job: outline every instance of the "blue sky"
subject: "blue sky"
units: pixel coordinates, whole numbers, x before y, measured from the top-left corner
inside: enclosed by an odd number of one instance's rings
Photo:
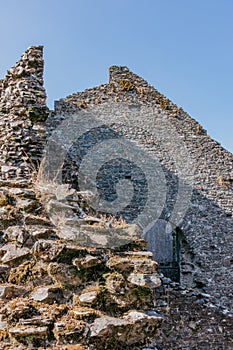
[[[53,101],[72,93],[107,82],[108,76],[108,66],[113,65],[126,65],[133,71],[144,78],[156,88],[181,107],[202,124],[209,134],[233,153],[233,120],[232,105],[233,81],[233,0],[121,0],[35,0],[0,0],[0,42],[1,46],[0,65],[0,79],[4,76],[6,71],[16,62],[29,45],[45,45],[45,85],[47,90],[49,107],[53,108]]]

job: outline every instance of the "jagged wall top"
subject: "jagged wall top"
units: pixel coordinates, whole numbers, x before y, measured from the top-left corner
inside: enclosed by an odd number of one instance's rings
[[[182,227],[186,241],[181,247],[181,269],[185,275],[192,277],[191,286],[196,288],[197,292],[185,290],[164,278],[164,284],[153,297],[156,302],[156,310],[167,315],[158,343],[168,348],[180,347],[210,349],[232,349],[230,322],[226,314],[221,315],[217,307],[212,302],[212,297],[199,291],[211,292],[219,304],[232,305],[232,247],[232,185],[230,181],[233,164],[232,155],[209,137],[196,121],[154,89],[141,78],[132,73],[125,67],[110,67],[110,83],[72,95],[56,103],[56,113],[50,116],[47,127],[52,120],[58,120],[63,112],[65,118],[67,110],[75,110],[106,101],[116,102],[125,101],[131,103],[153,103],[166,112],[168,121],[172,123],[183,138],[196,165],[195,186],[192,202]],[[102,275],[104,271],[102,261],[111,267],[101,251],[90,260],[90,254],[94,254],[93,250],[85,252],[81,247],[77,251],[81,258],[71,262],[75,250],[74,246],[67,248],[63,243],[51,240],[51,227],[44,215],[43,209],[31,190],[8,187],[8,182],[1,180],[1,189],[15,198],[14,205],[20,216],[6,207],[1,213],[6,219],[1,220],[2,230],[8,227],[5,238],[15,243],[2,249],[1,282],[1,304],[7,303],[4,309],[9,319],[3,319],[0,335],[9,342],[8,335],[20,341],[21,336],[27,345],[37,336],[43,342],[42,346],[48,346],[47,337],[53,342],[52,328],[56,339],[62,343],[77,342],[77,335],[86,334],[87,325],[97,316],[97,325],[100,332],[101,347],[106,348],[105,338],[111,342],[113,332],[117,331],[117,340],[121,324],[117,318],[113,324],[112,319],[100,318],[100,310],[95,314],[95,310],[80,310],[85,322],[81,331],[77,330],[79,301],[95,305],[97,295],[101,296],[98,300],[104,308],[107,301],[108,313],[118,313],[118,308],[108,307],[112,300],[121,308],[125,304],[127,308],[139,300],[139,308],[147,299],[149,294],[142,294],[142,288],[139,293],[129,294],[130,289],[126,288],[123,293],[114,288],[116,279],[122,285],[120,266],[128,271],[129,266],[136,267],[139,273],[139,265],[143,268],[142,272],[146,273],[154,264],[144,263],[145,255],[142,251],[143,265],[132,264],[132,251],[128,261],[123,264],[116,259],[113,265],[113,281],[108,274],[104,287]],[[0,81],[0,142],[1,176],[9,181],[28,180],[23,167],[28,158],[25,153],[29,154],[34,162],[39,159],[45,138],[44,120],[48,114],[45,104],[45,92],[43,88],[43,64],[41,47],[33,47],[28,49],[19,62],[7,74],[6,78]],[[175,187],[173,179],[169,175],[170,163],[163,151],[156,148],[160,144],[153,141],[146,120],[144,130],[139,129],[137,125],[130,125],[128,131],[123,124],[122,132],[162,159],[171,187]],[[88,274],[92,280],[99,278],[99,266],[101,266],[101,285],[104,291],[103,299],[97,288],[85,290],[83,281],[88,275],[81,273],[77,293],[73,299],[73,304],[68,306],[56,305],[56,299],[62,304],[62,293],[67,291],[60,283],[73,287],[79,278],[76,272],[75,280],[69,273],[78,266],[80,272],[80,264],[89,270]],[[40,288],[28,299],[16,299],[20,306],[25,305],[22,316],[18,324],[18,309],[14,299],[8,304],[8,299],[25,292],[29,293],[35,284],[43,287],[43,301]],[[22,248],[22,237],[30,247],[36,239],[36,249]],[[8,254],[11,249],[18,254],[18,248],[26,261]],[[220,174],[227,179],[219,184],[217,179]],[[97,263],[98,273],[93,273],[92,267]],[[40,302],[51,303],[56,310],[43,303],[43,309]],[[7,202],[3,191],[2,200],[3,207]],[[151,329],[140,324],[137,329]],[[52,319],[48,318],[47,310],[53,314]],[[1,347],[10,346],[9,343],[0,343]],[[54,290],[53,282],[60,284]],[[39,294],[40,303],[34,303]],[[45,313],[49,324],[44,323]],[[43,321],[44,327],[36,327]],[[11,315],[17,315],[17,322]],[[61,263],[63,255],[65,264]],[[135,339],[139,340],[137,331]],[[35,311],[39,312],[34,319]],[[43,271],[43,279],[39,271]],[[99,322],[103,321],[103,329]],[[32,336],[28,336],[28,328]],[[136,313],[137,321],[140,314]],[[127,258],[125,251],[123,259]],[[86,342],[86,336],[81,339]],[[73,333],[73,324],[76,328]],[[52,237],[56,238],[54,231]]]
[[[46,94],[43,85],[43,70],[44,66],[43,55],[43,46],[33,46],[28,48],[21,58],[7,73],[5,77],[0,83],[0,178],[5,179],[23,177],[28,177],[30,171],[30,167],[36,164],[40,157],[43,147],[43,140],[45,136],[45,129],[43,129],[43,123],[46,119],[48,115],[48,109],[46,105]]]
[[[158,112],[155,117],[148,119],[141,115],[142,121],[130,119],[130,124],[120,122],[117,114],[109,113],[106,120],[113,130],[137,144],[149,154],[159,160],[163,167],[167,183],[167,195],[171,200],[166,201],[161,218],[167,220],[171,215],[177,194],[175,192],[179,185],[179,180],[175,174],[173,161],[176,156],[172,147],[172,143],[168,143],[167,150],[162,144],[162,138],[153,132],[151,126],[154,122],[160,129],[166,119],[167,126],[172,125],[188,151],[194,170],[192,189],[192,197],[182,222],[179,227],[184,233],[188,249],[182,247],[180,258],[181,264],[181,283],[185,285],[199,288],[203,291],[214,294],[224,304],[229,306],[231,300],[233,296],[232,292],[233,274],[229,273],[229,268],[232,264],[232,237],[233,221],[232,217],[233,193],[233,157],[231,153],[222,148],[220,144],[211,138],[197,121],[192,118],[181,108],[177,106],[151,86],[144,79],[129,71],[127,67],[112,66],[109,70],[109,83],[70,95],[55,102],[55,118],[65,118],[71,113],[77,113],[81,109],[89,108],[94,110],[96,105],[100,104],[125,103],[138,108],[152,107]],[[216,265],[219,269],[216,274]],[[188,177],[185,181],[189,183]],[[106,180],[106,187],[109,182]],[[159,244],[155,242],[155,246]]]
[[[195,169],[194,193],[190,207],[181,228],[186,233],[186,237],[196,256],[200,257],[199,266],[195,274],[190,271],[192,278],[190,284],[198,284],[200,280],[208,286],[205,290],[215,290],[217,295],[221,295],[223,299],[231,294],[233,274],[225,279],[226,272],[231,261],[231,245],[224,242],[230,242],[233,224],[232,217],[232,183],[233,159],[231,154],[223,149],[218,143],[210,138],[199,124],[186,113],[157,91],[144,80],[124,67],[112,66],[109,71],[109,83],[77,93],[62,99],[55,104],[55,112],[48,120],[47,131],[51,124],[62,116],[66,118],[68,112],[104,102],[127,102],[138,105],[147,104],[154,106],[166,114],[167,122],[172,124],[178,132],[190,153]],[[1,82],[0,111],[0,177],[4,180],[20,180],[24,181],[30,178],[31,164],[35,165],[41,156],[46,138],[46,129],[44,123],[48,113],[45,91],[43,87],[43,52],[42,47],[30,47]],[[124,126],[119,126],[120,130],[124,135],[140,144],[161,160],[162,165],[167,169],[168,183],[172,191],[174,183],[171,174],[173,168],[165,150],[159,149],[159,141],[151,134],[150,125],[144,120],[143,130],[137,125],[130,125],[129,130]],[[211,278],[219,257],[219,249],[222,253],[222,265],[218,284]],[[114,115],[107,121],[115,123]],[[166,209],[166,216],[170,213],[169,205]]]

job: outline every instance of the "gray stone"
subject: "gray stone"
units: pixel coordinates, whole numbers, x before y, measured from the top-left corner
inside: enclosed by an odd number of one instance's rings
[[[56,197],[58,201],[64,200],[68,198],[66,197],[72,197],[74,195],[75,191],[74,189],[70,189],[68,184],[61,184],[63,185],[59,185],[56,189]]]
[[[27,225],[27,231],[36,239],[49,239],[53,236],[54,237],[56,237],[56,234],[55,229],[46,227],[42,225]],[[58,235],[57,238],[58,240]]]
[[[109,333],[113,330],[111,329],[124,329],[130,323],[126,322],[128,321],[123,319],[112,317],[104,317],[100,318],[97,318],[91,326],[90,329],[91,333],[90,336],[93,337],[105,335],[107,333],[111,334]]]
[[[106,344],[111,341],[112,338],[116,338],[120,343],[127,345],[139,344],[144,341],[146,337],[145,333],[140,331],[145,327],[151,325],[151,332],[155,335],[156,329],[163,319],[162,315],[159,315],[154,312],[143,312],[131,311],[121,319],[112,317],[105,317],[97,318],[94,322],[90,327],[90,337],[96,338],[101,337],[103,342],[106,341]],[[118,345],[116,343],[115,347]]]
[[[20,209],[24,210],[26,212],[32,211],[34,209],[38,207],[38,205],[37,201],[30,199],[17,199],[16,206],[17,207]]]
[[[13,244],[10,243],[5,245],[0,248],[0,254],[1,262],[4,264],[11,266],[15,266],[20,264],[24,259],[29,257],[30,253],[30,251],[29,249],[24,247],[22,248],[18,248]]]
[[[138,273],[131,273],[127,278],[129,282],[138,286],[144,287],[155,288],[159,287],[161,284],[161,280],[157,274],[155,275],[144,274]]]
[[[106,227],[87,225],[81,225],[79,235],[78,233],[77,239],[80,243],[86,245],[84,246],[102,247],[106,248],[125,245],[140,238],[140,232],[139,228],[135,225],[126,224],[125,226],[120,227],[104,228]]]
[[[52,304],[55,303],[61,303],[63,300],[63,296],[61,288],[60,288],[56,286],[48,286],[44,287],[40,287],[35,290],[31,295],[31,298],[36,301]]]
[[[35,242],[34,238],[26,231],[24,227],[20,226],[11,226],[9,227],[8,227],[5,233],[5,238],[6,236],[7,241],[12,242],[16,242],[21,245],[30,246]]]
[[[90,305],[96,300],[98,295],[98,291],[94,290],[95,291],[89,291],[83,292],[79,295],[79,299],[80,305]]]

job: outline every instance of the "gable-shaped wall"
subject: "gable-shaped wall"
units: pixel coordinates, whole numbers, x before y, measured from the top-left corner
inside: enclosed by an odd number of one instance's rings
[[[177,149],[173,149],[174,142],[163,142],[170,125],[178,136],[180,144],[185,145],[193,171],[192,182],[188,176],[185,180],[186,184],[192,188],[192,197],[182,221],[172,229],[178,229],[182,232],[180,261],[181,267],[181,280],[185,285],[199,288],[207,293],[213,294],[219,302],[227,306],[231,306],[233,277],[232,270],[232,243],[233,221],[232,217],[233,191],[232,181],[233,177],[233,156],[209,136],[197,122],[139,77],[131,72],[125,67],[110,67],[110,79],[108,84],[71,95],[55,103],[55,112],[57,120],[65,118],[70,114],[83,110],[95,111],[98,106],[112,104],[118,105],[129,104],[132,108],[142,112],[140,117],[130,119],[130,123],[114,113],[108,113],[101,121],[121,136],[129,139],[153,159],[158,158],[166,178],[167,198],[160,219],[168,222],[173,210],[180,179],[174,166],[174,160],[177,155]],[[145,107],[153,110],[154,114],[148,115],[142,114]],[[155,129],[155,125],[161,129],[161,139]],[[74,171],[73,185],[78,181]],[[184,167],[188,161],[184,159]],[[91,152],[91,147],[87,150]]]

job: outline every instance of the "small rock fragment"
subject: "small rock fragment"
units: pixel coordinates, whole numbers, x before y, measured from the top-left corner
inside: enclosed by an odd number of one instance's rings
[[[44,287],[40,287],[35,290],[32,294],[31,297],[33,300],[41,302],[50,304],[57,303],[61,303],[63,299],[63,296],[61,288],[54,286],[48,286]]]
[[[77,319],[73,319],[66,316],[65,316],[60,320],[62,321],[54,323],[54,328],[53,332],[56,339],[61,343],[65,343],[70,342],[70,343],[80,341],[88,330],[86,322],[82,321],[78,321]]]
[[[83,258],[75,258],[73,261],[73,265],[78,267],[87,268],[93,267],[98,265],[101,264],[101,260],[94,256],[90,255],[87,255]]]
[[[49,240],[40,240],[36,242],[32,250],[32,252],[34,256],[43,260],[47,262],[50,262],[56,259],[64,249],[65,245],[55,241]]]
[[[82,292],[82,293],[79,297],[79,301],[81,305],[92,305],[95,300],[96,300],[98,295],[98,291],[96,290],[92,291],[87,291]]]
[[[155,288],[160,286],[161,285],[161,281],[158,275],[140,274],[132,273],[128,276],[128,280],[129,282],[138,286],[151,288]]]

